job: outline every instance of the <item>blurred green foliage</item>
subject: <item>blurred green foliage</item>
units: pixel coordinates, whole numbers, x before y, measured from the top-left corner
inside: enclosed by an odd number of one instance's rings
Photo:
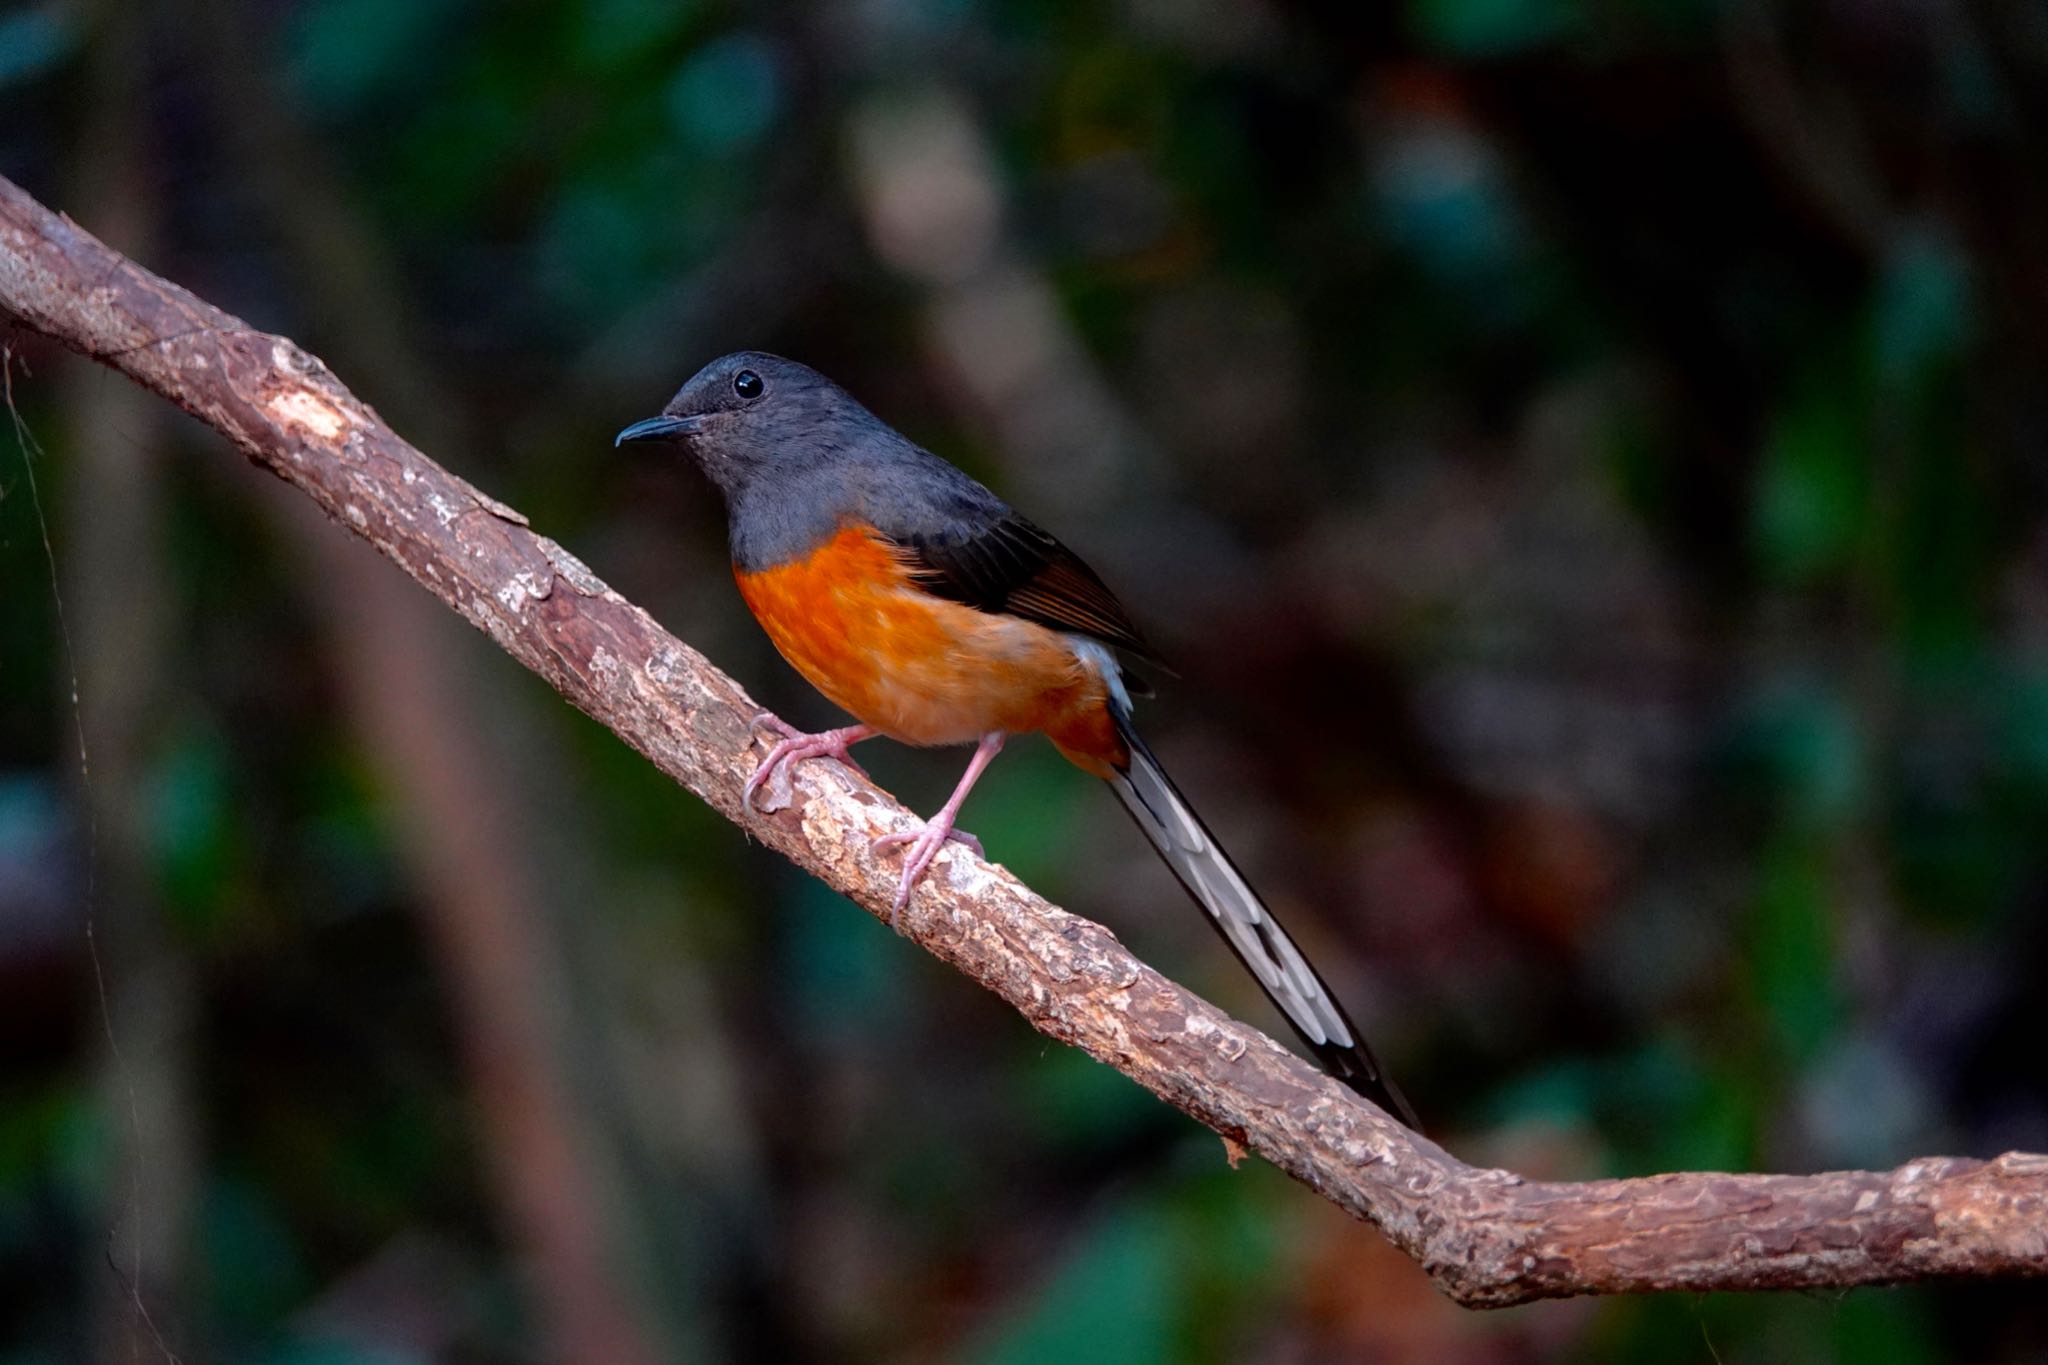
[[[325,356],[368,400],[802,724],[831,721],[743,617],[706,489],[607,443],[708,357],[746,345],[798,355],[1058,529],[1114,582],[1179,672],[1147,712],[1166,759],[1336,976],[1438,1137],[1478,1158],[1545,1175],[1845,1165],[2048,1145],[2048,1088],[2032,991],[2048,964],[2048,572],[2043,248],[2048,246],[2048,50],[2024,5],[1804,10],[1693,0],[1618,8],[1564,0],[1202,6],[997,0],[777,6],[626,0],[165,0],[160,5],[0,7],[0,171],[86,222],[144,207],[147,264]],[[106,1269],[129,1209],[175,1228],[143,1291],[181,1358],[279,1362],[536,1361],[590,1287],[558,1274],[547,1199],[505,1154],[551,1120],[580,1155],[617,1318],[652,1358],[1178,1361],[2025,1361],[2048,1349],[2041,1294],[2002,1286],[1551,1304],[1475,1319],[1445,1307],[1413,1266],[1089,1060],[1054,1045],[760,849],[448,620],[437,730],[459,732],[495,803],[479,860],[436,878],[474,811],[439,808],[348,702],[363,676],[422,677],[345,630],[323,563],[210,437],[185,424],[130,432],[163,562],[87,563],[85,418],[110,385],[11,335],[19,409],[48,454],[0,454],[0,1359],[84,1360],[130,1283]],[[1105,798],[1041,744],[1012,745],[966,818],[999,861],[1236,1011],[1273,1021]],[[473,966],[499,939],[458,934],[448,903],[486,885],[541,960],[512,1020],[551,1039],[561,1113],[506,1099]],[[78,587],[127,572],[164,587],[172,626],[164,656],[109,662],[77,642],[121,635],[123,608]],[[960,756],[877,752],[863,761],[916,806],[937,800]],[[174,998],[152,1014],[138,943],[161,942]],[[26,460],[38,475],[71,628],[60,624]],[[140,694],[132,747],[99,707]]]

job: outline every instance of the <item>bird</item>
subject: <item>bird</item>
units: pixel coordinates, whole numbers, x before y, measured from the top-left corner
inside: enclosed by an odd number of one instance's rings
[[[1107,783],[1161,858],[1326,1070],[1412,1129],[1418,1120],[1328,986],[1217,841],[1134,727],[1133,691],[1119,655],[1157,662],[1158,656],[1103,579],[1070,549],[968,474],[899,433],[823,374],[798,362],[760,351],[739,351],[714,360],[688,380],[658,414],[618,431],[614,447],[649,441],[677,445],[724,497],[733,570],[741,596],[787,663],[857,723],[814,733],[802,733],[765,713],[755,720],[777,738],[743,789],[744,804],[795,763],[831,756],[856,768],[850,746],[880,735],[915,746],[975,745],[965,773],[942,808],[916,831],[882,835],[875,850],[905,849],[891,922],[949,839],[982,850],[955,822],[969,793],[1010,736],[1042,732],[1072,764]]]

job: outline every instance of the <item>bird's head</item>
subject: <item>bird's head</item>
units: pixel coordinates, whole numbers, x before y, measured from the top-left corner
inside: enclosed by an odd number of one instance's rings
[[[729,495],[764,472],[810,467],[843,454],[847,445],[881,424],[839,386],[805,365],[764,352],[744,351],[726,355],[705,366],[683,385],[658,416],[632,424],[617,434],[615,445],[643,442],[675,442]]]

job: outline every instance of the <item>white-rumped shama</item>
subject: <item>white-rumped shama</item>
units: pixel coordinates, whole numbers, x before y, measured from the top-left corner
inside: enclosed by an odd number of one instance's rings
[[[741,594],[780,652],[811,684],[860,723],[810,736],[776,725],[781,736],[745,788],[746,799],[784,765],[826,754],[850,763],[848,746],[879,734],[920,746],[976,743],[967,771],[943,808],[918,833],[884,835],[876,847],[906,844],[897,911],[948,838],[971,842],[953,823],[971,787],[1010,734],[1043,732],[1070,761],[1108,783],[1172,871],[1328,1071],[1412,1127],[1416,1119],[1326,985],[1214,839],[1133,728],[1131,700],[1115,651],[1157,658],[1108,587],[1080,558],[971,477],[897,433],[824,376],[801,364],[755,351],[715,360],[687,382],[658,416],[626,427],[615,442],[677,441],[725,496],[734,569]]]

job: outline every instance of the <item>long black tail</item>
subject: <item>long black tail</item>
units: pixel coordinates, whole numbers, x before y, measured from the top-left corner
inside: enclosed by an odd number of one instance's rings
[[[1411,1128],[1420,1124],[1404,1096],[1392,1083],[1329,988],[1239,872],[1134,729],[1126,710],[1112,703],[1111,710],[1131,755],[1128,770],[1109,779],[1112,788],[1178,879],[1328,1072]]]

